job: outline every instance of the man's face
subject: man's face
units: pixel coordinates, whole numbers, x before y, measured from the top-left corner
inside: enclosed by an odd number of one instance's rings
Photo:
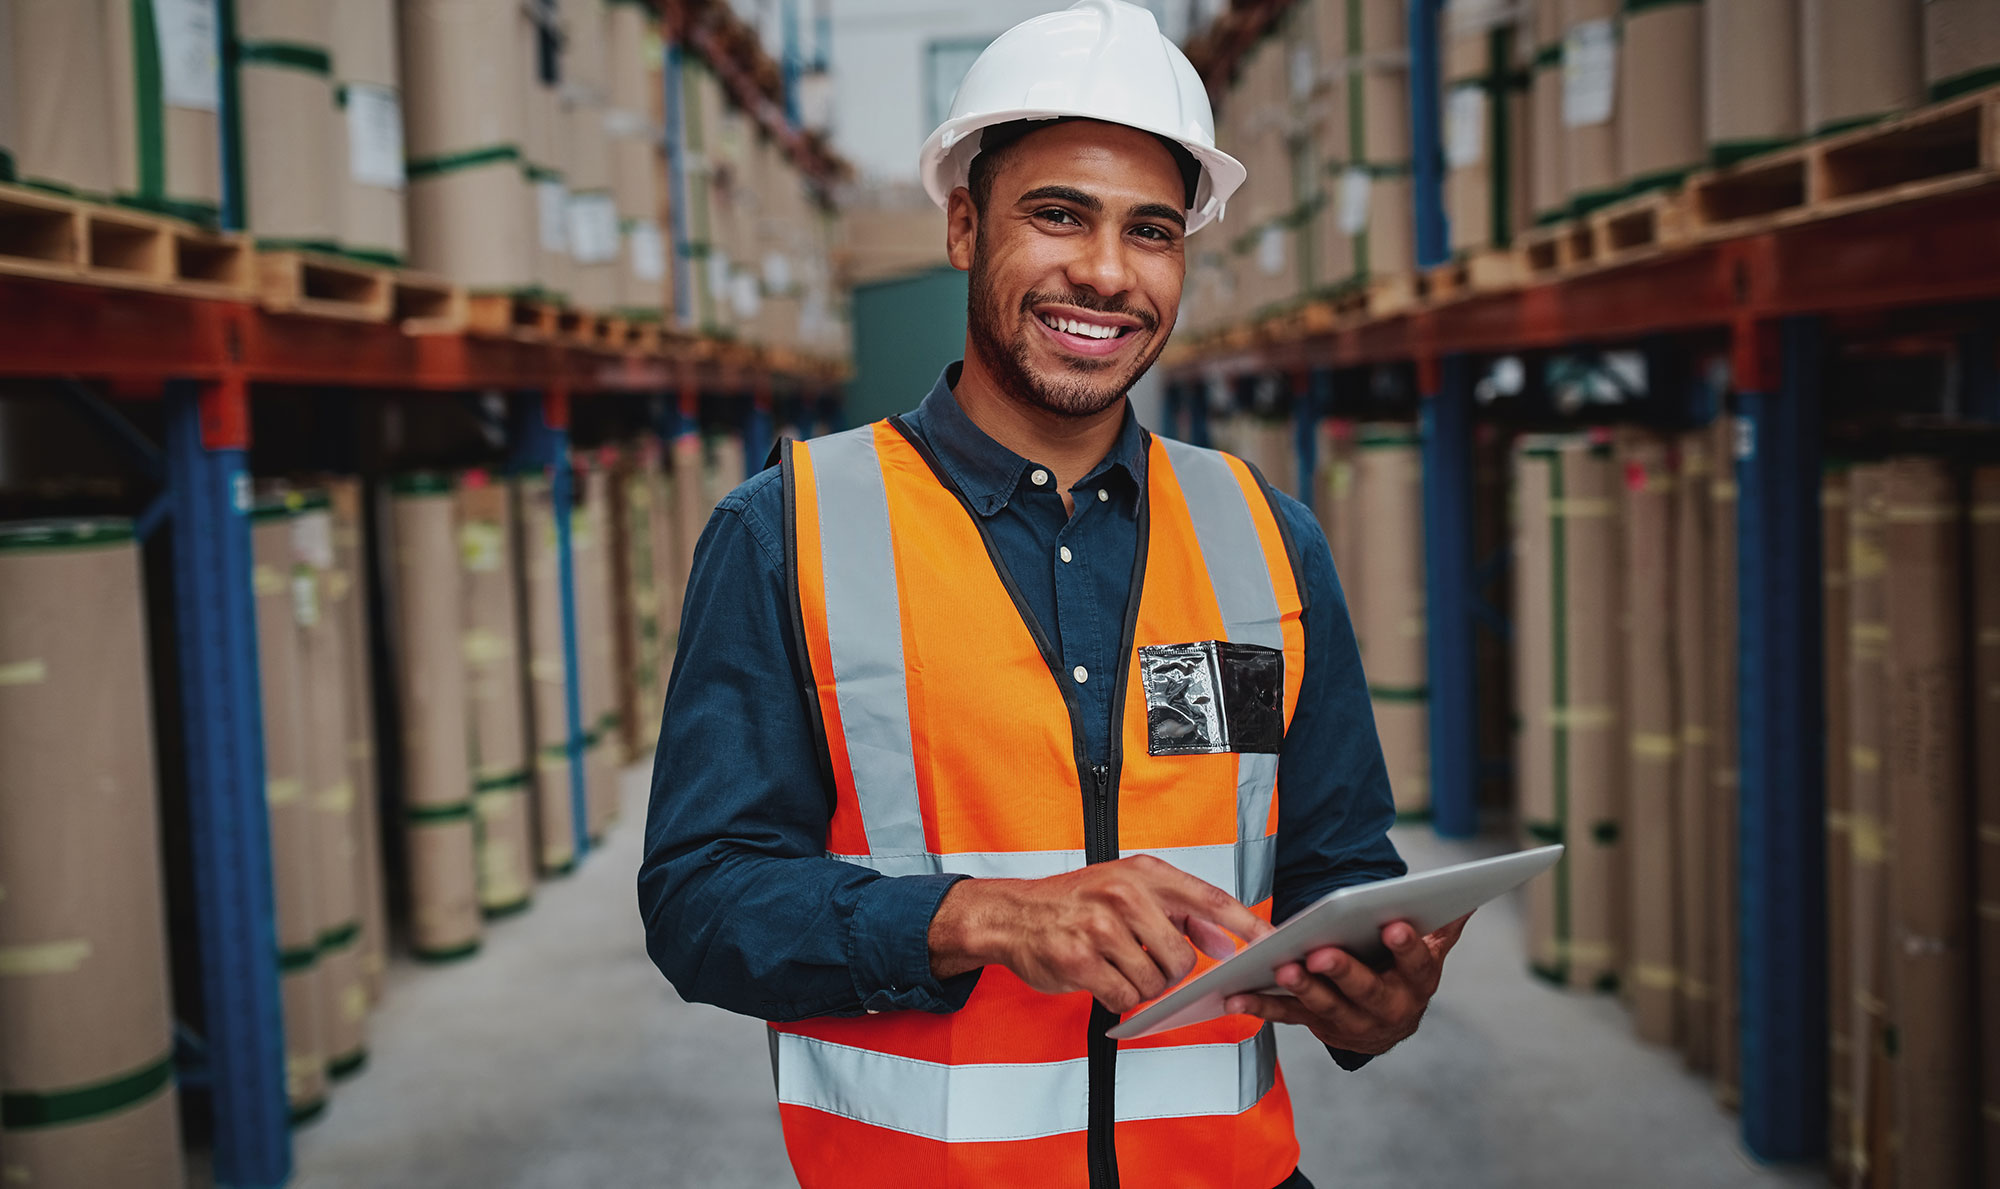
[[[1084,418],[1113,406],[1159,356],[1175,322],[1185,269],[1183,179],[1170,152],[1152,135],[1120,125],[1078,120],[1031,133],[1006,149],[984,211],[975,210],[966,188],[952,194],[949,211],[949,251],[953,265],[970,270],[969,333],[971,344],[1004,391],[1057,414]]]

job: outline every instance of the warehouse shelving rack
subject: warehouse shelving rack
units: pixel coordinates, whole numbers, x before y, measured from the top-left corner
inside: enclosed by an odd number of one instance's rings
[[[1477,384],[1484,363],[1499,357],[1637,347],[1653,362],[1682,367],[1710,351],[1726,355],[1736,410],[1740,779],[1739,868],[1742,1141],[1754,1156],[1768,1161],[1815,1160],[1826,1153],[1827,964],[1823,921],[1801,907],[1821,903],[1825,890],[1820,525],[1821,411],[1827,343],[1841,329],[1950,311],[1964,420],[2000,426],[2000,134],[1981,124],[1978,158],[1962,175],[1867,201],[1848,201],[1818,219],[1802,209],[1733,221],[1719,238],[1691,238],[1587,271],[1531,276],[1523,287],[1481,292],[1454,286],[1403,312],[1184,354],[1169,365],[1169,408],[1193,408],[1190,431],[1203,437],[1203,385],[1274,373],[1295,392],[1301,477],[1313,474],[1316,418],[1339,370],[1413,364],[1422,400],[1433,823],[1440,835],[1468,838],[1479,830],[1474,625],[1494,617],[1479,593],[1483,568],[1474,554],[1471,484]],[[1217,98],[1238,61],[1292,0],[1238,3],[1189,49]],[[1439,0],[1411,0],[1411,110],[1414,144],[1439,144]],[[1414,199],[1419,270],[1447,264],[1441,153],[1416,153]],[[1693,421],[1709,419],[1693,382],[1668,397]]]
[[[256,258],[238,237],[209,235],[103,208],[102,217],[166,238],[165,260],[134,276],[93,270],[80,242],[62,261],[0,261],[0,380],[62,380],[82,413],[124,446],[163,490],[136,522],[142,537],[169,523],[200,976],[206,1010],[199,1037],[183,1037],[179,1081],[210,1092],[215,1183],[245,1189],[283,1186],[292,1172],[251,580],[249,451],[253,408],[265,388],[394,393],[401,399],[508,393],[514,415],[505,429],[512,464],[550,470],[557,526],[576,851],[587,852],[575,588],[570,532],[572,406],[604,397],[646,397],[646,425],[664,439],[698,430],[703,396],[727,398],[753,466],[769,445],[775,392],[788,393],[800,418],[838,416],[839,373],[821,363],[683,335],[589,336],[519,328],[474,329],[451,286],[380,269],[372,284],[410,286],[447,317],[321,316],[259,294]],[[846,169],[822,142],[792,125],[779,92],[784,81],[751,32],[720,3],[662,0],[670,118],[678,116],[676,64],[684,47],[710,61],[733,95],[823,191]],[[158,448],[119,414],[118,401],[159,403],[164,441]],[[66,213],[23,193],[18,213],[24,217],[88,219],[96,207]],[[170,263],[177,251],[213,256],[196,279]],[[226,143],[221,164],[225,181],[241,175]],[[236,204],[225,200],[224,227],[237,226]],[[223,104],[236,102],[225,80]]]

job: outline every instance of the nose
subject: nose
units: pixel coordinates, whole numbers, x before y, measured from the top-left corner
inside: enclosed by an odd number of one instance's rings
[[[1078,288],[1088,288],[1100,296],[1109,297],[1127,292],[1132,287],[1133,275],[1126,254],[1129,249],[1122,228],[1114,221],[1106,221],[1098,225],[1088,237],[1077,237],[1077,251],[1066,269],[1067,279]]]

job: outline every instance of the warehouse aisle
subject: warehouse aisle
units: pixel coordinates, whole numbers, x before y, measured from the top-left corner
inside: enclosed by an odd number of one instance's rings
[[[646,774],[637,768],[626,774],[625,814],[603,850],[572,879],[541,885],[536,908],[491,930],[482,956],[457,967],[398,966],[374,1028],[370,1068],[338,1091],[327,1117],[298,1133],[298,1189],[758,1189],[791,1184],[772,1105],[767,1049],[758,1025],[679,1001],[642,953],[634,895]],[[1818,1184],[1812,1172],[1759,1170],[1737,1152],[1734,1123],[1671,1055],[1638,1046],[1616,1004],[1553,992],[1524,974],[1517,914],[1499,905],[1478,916],[1452,961],[1447,984],[1418,1037],[1361,1074],[1344,1074],[1299,1030],[1287,1030],[1282,1045],[1309,1173],[1323,1189],[1466,1187],[1505,1189],[1581,1184],[1713,1188]],[[1442,843],[1421,830],[1397,838],[1414,868],[1427,868],[1495,848]]]

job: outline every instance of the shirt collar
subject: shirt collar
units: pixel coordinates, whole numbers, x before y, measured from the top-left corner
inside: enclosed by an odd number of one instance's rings
[[[963,363],[948,364],[917,410],[903,418],[932,449],[952,481],[981,517],[990,517],[1005,507],[1036,465],[991,438],[964,413],[953,394]],[[1132,511],[1146,472],[1146,439],[1128,403],[1118,437],[1105,457],[1075,486],[1080,489],[1102,489],[1110,492],[1122,511]]]

